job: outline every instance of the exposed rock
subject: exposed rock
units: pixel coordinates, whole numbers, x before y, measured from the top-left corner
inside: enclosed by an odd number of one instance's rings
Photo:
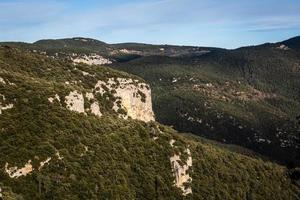
[[[58,94],[54,94],[56,95],[53,97],[49,97],[48,100],[50,103],[53,103],[55,99],[56,100],[59,102],[60,102],[60,98]]]
[[[4,106],[3,107],[0,103],[0,113],[1,115],[3,110],[12,109],[14,105],[12,104],[8,104]]]
[[[1,77],[0,78],[0,83],[5,84],[6,84],[5,80]]]
[[[156,140],[160,138],[158,136],[154,136],[153,139],[154,140]]]
[[[171,147],[174,147],[174,143],[177,142],[173,139],[171,139],[169,143],[170,143]]]
[[[4,80],[1,76],[0,79],[0,84],[6,84],[15,86],[16,84],[9,81],[10,80]]]
[[[277,98],[276,94],[270,93],[266,93],[257,89],[251,86],[244,88],[244,91],[242,91],[234,85],[227,82],[226,81],[224,85],[215,85],[211,83],[203,84],[195,84],[193,87],[194,90],[200,92],[209,97],[227,102],[229,102],[233,100],[248,101],[258,101],[266,99],[270,99]]]
[[[192,122],[193,122],[197,123],[202,124],[203,120],[199,118],[190,116],[189,115],[188,113],[184,113],[183,115],[183,113],[179,113],[179,115],[183,118],[184,118],[189,121]]]
[[[184,164],[182,166],[182,161],[180,158],[180,153],[179,155],[175,154],[171,157],[170,156],[170,160],[173,172],[175,176],[175,186],[179,188],[183,191],[183,195],[186,195],[192,193],[192,191],[191,186],[186,187],[185,184],[190,183],[191,183],[192,179],[189,175],[188,172],[189,168],[192,167],[192,160],[191,153],[189,149],[187,149],[185,150],[188,155],[188,157]]]
[[[63,158],[63,156],[61,156],[59,151],[57,151],[55,155],[57,156],[58,160],[62,160]]]
[[[115,78],[111,78],[106,82],[102,81],[98,81],[98,82],[95,86],[95,91],[102,95],[106,92],[111,92],[120,102],[120,107],[119,107],[117,99],[114,103],[113,109],[117,112],[121,108],[125,110],[128,113],[125,115],[119,115],[124,118],[131,117],[132,119],[136,119],[141,120],[146,122],[150,121],[154,121],[154,114],[152,110],[152,106],[151,93],[150,87],[145,83],[141,83],[137,80],[121,78],[113,79]]]
[[[191,183],[192,179],[188,173],[189,168],[192,167],[192,160],[191,153],[189,148],[188,147],[185,151],[185,152],[188,156],[187,160],[183,161],[180,159],[181,153],[177,154],[175,154],[172,156],[170,158],[171,165],[173,173],[175,177],[175,181],[174,182],[176,187],[180,188],[182,191],[184,196],[188,195],[188,194],[192,193],[192,191],[191,186],[186,186],[186,184]],[[175,144],[176,141],[173,139],[171,139],[170,142],[169,142],[172,148],[176,148],[174,144]]]
[[[6,104],[2,103],[2,101],[6,101],[6,100],[5,96],[0,94],[0,114],[2,114],[2,111],[10,109],[12,109],[14,105],[12,103]]]
[[[90,73],[83,71],[81,71],[84,76],[95,76],[90,74]]]
[[[53,158],[49,157],[44,161],[40,162],[40,165],[38,169],[39,171],[43,168],[45,164],[48,164],[51,160]]]
[[[102,95],[107,92],[111,93],[115,98],[113,98],[113,105],[112,109],[120,115],[118,116],[126,119],[129,117],[147,122],[154,121],[154,114],[152,110],[152,106],[151,93],[150,87],[145,83],[140,82],[136,80],[121,78],[111,78],[106,81],[99,80],[92,91],[93,92],[88,92],[84,95],[91,103],[89,108],[84,108],[84,99],[83,94],[77,91],[72,91],[69,95],[65,97],[65,101],[67,109],[77,112],[86,114],[86,111],[89,111],[93,114],[99,117],[103,115],[101,112],[100,104],[96,98],[95,99],[94,93],[99,93]],[[58,95],[55,95],[55,97],[49,97],[48,101],[52,103],[56,100],[60,102],[60,99]]]
[[[75,90],[76,91],[70,92],[70,94],[69,95],[65,97],[65,102],[67,105],[67,107],[69,110],[81,113],[85,113],[84,106],[84,99],[83,95]]]
[[[278,49],[286,51],[291,49],[287,46],[283,44],[282,44],[278,47],[276,48]]]
[[[78,57],[72,59],[75,64],[78,63],[84,63],[90,65],[99,65],[110,64],[113,62],[101,56],[96,54],[92,54],[90,55],[85,55]]]
[[[93,100],[95,98],[93,93],[86,93],[86,95],[85,95],[88,100]]]
[[[172,83],[175,83],[179,80],[178,79],[174,77],[172,80]]]
[[[99,103],[96,101],[92,103],[90,109],[91,109],[91,113],[92,113],[97,116],[101,117],[102,115],[101,111],[100,110]]]
[[[100,112],[100,107],[98,102],[95,98],[93,93],[86,93],[86,97],[90,102],[90,100],[95,101],[91,104],[90,109],[91,113],[99,117],[103,116],[102,115],[101,110]]]
[[[74,38],[75,42],[76,41],[88,42],[89,40],[82,38]]]
[[[85,154],[86,156],[86,154],[89,150],[88,151],[88,146],[84,146],[84,152],[80,154],[80,157],[83,157]]]
[[[122,49],[118,51],[122,52],[120,53],[129,54],[141,54],[142,52],[141,51],[131,50],[126,49]]]
[[[208,83],[204,85],[207,87],[213,87],[213,84],[212,83]]]
[[[33,170],[32,163],[31,165],[31,160],[29,160],[25,165],[23,168],[18,169],[18,167],[8,167],[9,165],[7,162],[5,165],[5,172],[8,174],[10,178],[18,178],[22,176],[26,176],[32,172]]]

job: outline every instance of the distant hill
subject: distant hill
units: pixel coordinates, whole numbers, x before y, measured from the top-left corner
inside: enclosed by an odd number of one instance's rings
[[[110,46],[107,44],[103,42],[96,40],[88,38],[82,38],[78,37],[76,38],[67,39],[47,40],[41,40],[33,43],[33,46],[39,48],[37,49],[43,50],[49,52],[57,52],[59,51],[77,53],[93,53],[95,52],[105,54],[110,50]]]
[[[293,49],[295,49],[300,50],[300,36],[296,37],[295,37],[285,41],[281,42],[283,44]]]

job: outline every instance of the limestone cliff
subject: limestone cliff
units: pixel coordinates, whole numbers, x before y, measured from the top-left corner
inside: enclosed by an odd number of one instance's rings
[[[152,108],[151,90],[149,85],[138,80],[134,80],[130,78],[109,78],[106,80],[98,80],[94,88],[90,89],[92,92],[71,91],[68,96],[64,96],[66,108],[72,111],[86,114],[89,112],[99,117],[106,113],[102,113],[103,108],[101,106],[101,99],[97,99],[96,97],[99,93],[101,97],[102,95],[102,100],[106,98],[109,93],[113,106],[109,109],[117,113],[118,113],[119,117],[126,119],[130,118],[139,120],[147,122],[155,120],[154,115]],[[57,93],[55,95],[48,97],[48,101],[53,104],[55,100],[56,101],[60,102],[60,97]],[[84,103],[91,102],[90,105]]]
[[[187,156],[187,158],[186,160],[182,160],[181,157],[181,153],[179,152],[178,154],[176,153],[172,156],[170,158],[171,165],[173,173],[175,177],[175,181],[174,182],[176,187],[180,188],[181,189],[184,196],[185,196],[192,193],[192,189],[190,185],[192,181],[192,177],[190,177],[189,172],[189,171],[192,166],[192,159],[191,152],[189,148],[186,148],[184,152]],[[170,142],[170,145],[174,148],[176,149],[177,148],[174,144],[176,141],[172,139]]]
[[[114,103],[113,109],[117,112],[120,108],[126,111],[126,114],[120,115],[121,117],[125,118],[125,119],[129,117],[147,122],[150,121],[154,121],[154,114],[152,110],[151,90],[148,84],[139,82],[138,80],[127,79],[123,78],[109,78],[107,82],[100,81],[95,85],[95,89],[96,93],[105,94],[103,93],[110,92],[118,99]]]

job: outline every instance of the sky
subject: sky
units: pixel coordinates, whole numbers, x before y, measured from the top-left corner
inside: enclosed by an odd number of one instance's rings
[[[269,42],[276,42],[300,35],[300,0],[174,0],[42,0],[0,0],[0,41],[15,41],[32,42],[42,39],[53,39],[75,37],[87,37],[97,39],[108,43],[135,42],[158,44],[165,44],[209,46],[228,48],[236,48],[242,46],[254,45]]]

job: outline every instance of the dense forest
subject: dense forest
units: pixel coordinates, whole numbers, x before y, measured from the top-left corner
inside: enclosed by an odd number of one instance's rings
[[[127,55],[126,59],[107,66],[75,64],[66,56],[60,57],[54,56],[58,49],[62,50],[60,44],[48,55],[43,48],[35,51],[35,47],[30,44],[2,43],[0,50],[0,183],[0,198],[7,199],[220,199],[300,199],[299,167],[299,122],[299,88],[295,86],[299,81],[299,57],[296,50],[289,51],[278,49],[278,44],[232,50],[209,48],[204,52],[193,47],[177,47],[167,46],[169,52],[176,52],[176,56],[158,54],[150,50],[164,47],[148,46],[147,51],[138,55]],[[114,110],[115,102],[119,107],[120,101],[115,96],[116,91],[104,87],[104,93],[96,93],[93,89],[98,81],[108,81],[112,78],[132,79],[141,82],[149,82],[152,90],[153,109],[157,121],[146,122],[139,120],[121,118],[127,111],[122,109]],[[73,105],[68,105],[68,96],[73,90],[83,94],[93,93],[94,99],[83,96],[85,109],[97,101],[103,115],[98,116],[87,110],[81,113],[70,110]],[[183,183],[183,187],[178,187],[172,159],[178,163],[178,168],[188,169],[183,173],[190,179]],[[126,48],[141,52],[145,45],[139,45],[139,49],[135,49],[135,44],[127,44]],[[108,57],[110,59],[123,57],[126,53],[122,52]],[[123,44],[113,45],[116,50],[125,48]],[[21,169],[28,170],[26,174],[16,174]],[[46,47],[51,48],[51,41]],[[279,165],[274,160],[287,166]],[[100,45],[108,44],[95,42]],[[142,100],[146,96],[140,95]]]

